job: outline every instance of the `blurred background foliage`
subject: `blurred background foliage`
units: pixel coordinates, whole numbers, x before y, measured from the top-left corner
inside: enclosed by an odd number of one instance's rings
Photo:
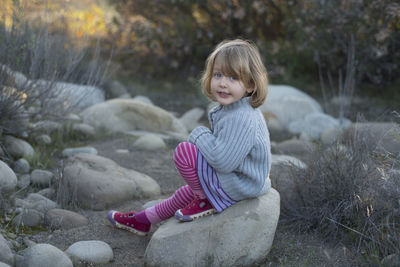
[[[354,90],[363,93],[367,92],[373,95],[384,95],[389,99],[400,99],[399,63],[400,57],[400,4],[393,0],[342,0],[338,1],[318,0],[162,0],[55,0],[51,1],[39,0],[1,0],[0,20],[6,27],[11,27],[12,15],[16,5],[24,20],[29,20],[32,24],[45,21],[53,33],[67,35],[80,41],[82,46],[95,47],[100,40],[103,55],[108,56],[112,53],[114,66],[118,66],[117,78],[146,81],[157,79],[176,81],[196,81],[204,66],[205,59],[215,45],[224,39],[239,37],[252,40],[259,46],[273,84],[284,83],[296,86],[311,93],[346,91],[348,95],[352,95]]]

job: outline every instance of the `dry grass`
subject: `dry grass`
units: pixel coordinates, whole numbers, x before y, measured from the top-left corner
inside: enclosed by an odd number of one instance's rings
[[[100,61],[100,54],[99,47],[92,53],[83,48],[77,46],[76,40],[70,40],[64,34],[50,32],[48,25],[40,21],[30,22],[24,21],[22,11],[16,10],[13,19],[12,28],[0,22],[0,129],[3,133],[20,134],[27,129],[28,122],[34,119],[41,119],[61,115],[72,110],[72,106],[66,106],[60,95],[60,90],[53,85],[58,81],[89,85],[98,85],[102,80],[106,72],[107,66]]]
[[[382,153],[377,144],[365,143],[365,133],[358,132],[343,142],[327,147],[321,146],[308,163],[308,168],[304,170],[293,168],[293,178],[296,182],[297,197],[282,203],[282,222],[301,232],[315,231],[327,240],[337,240],[345,243],[354,254],[364,254],[367,264],[374,264],[387,255],[400,253],[400,173],[393,168],[399,165],[400,159],[393,155]]]

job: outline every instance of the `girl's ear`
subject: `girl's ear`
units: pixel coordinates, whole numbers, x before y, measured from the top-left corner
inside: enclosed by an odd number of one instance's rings
[[[246,91],[249,95],[253,93],[254,92],[254,88],[247,88]]]

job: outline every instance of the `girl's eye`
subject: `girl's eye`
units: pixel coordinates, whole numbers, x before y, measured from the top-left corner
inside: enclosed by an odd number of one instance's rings
[[[222,76],[222,74],[220,73],[214,73],[214,77],[219,78],[223,77]]]
[[[230,77],[231,82],[232,81],[236,81],[238,79],[235,77]]]

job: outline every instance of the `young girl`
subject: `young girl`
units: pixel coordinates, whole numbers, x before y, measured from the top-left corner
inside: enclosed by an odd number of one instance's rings
[[[220,213],[225,209],[241,200],[259,196],[267,192],[271,186],[269,175],[271,160],[269,133],[263,116],[257,108],[264,103],[267,93],[267,73],[262,61],[258,50],[255,45],[247,41],[239,39],[221,42],[209,56],[206,62],[206,68],[201,81],[203,93],[210,99],[220,104],[209,112],[208,117],[211,129],[201,126],[194,129],[191,133],[187,142],[180,143],[174,151],[174,161],[177,168],[187,185],[180,188],[169,198],[154,206],[139,212],[120,213],[115,211],[110,211],[107,216],[111,223],[120,228],[125,229],[140,235],[144,235],[150,231],[151,224],[156,224],[175,215],[176,219],[184,222],[215,213]]]

